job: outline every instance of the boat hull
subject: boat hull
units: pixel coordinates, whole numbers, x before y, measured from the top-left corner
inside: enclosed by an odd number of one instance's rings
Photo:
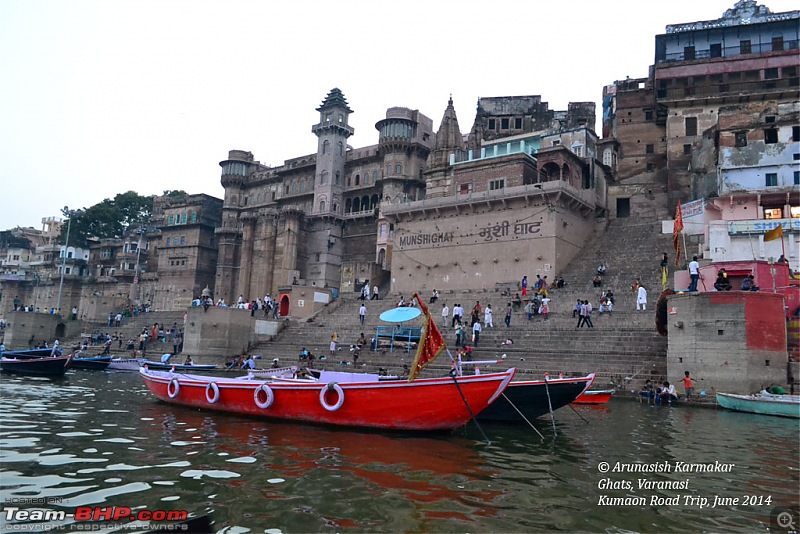
[[[736,411],[792,418],[800,418],[800,396],[762,395],[742,395],[722,393],[717,393],[716,396],[717,403],[724,408]]]
[[[217,366],[212,364],[204,365],[187,365],[175,363],[174,364],[158,362],[147,360],[143,361],[143,365],[147,365],[149,369],[156,370],[161,370],[168,371],[173,369],[177,371],[186,371],[190,372],[195,371],[201,371],[217,369]]]
[[[571,404],[589,404],[594,405],[607,404],[610,400],[615,390],[611,389],[612,390],[589,390],[585,391],[574,400]]]
[[[70,365],[72,361],[72,355],[62,356],[46,358],[22,359],[10,359],[4,358],[0,359],[0,367],[4,371],[19,374],[41,376],[63,376]]]
[[[261,417],[341,426],[416,431],[450,430],[463,426],[472,418],[462,398],[462,393],[474,415],[478,414],[502,393],[513,377],[515,368],[505,372],[457,378],[458,389],[452,377],[404,381],[331,383],[307,381],[267,381],[244,377],[237,379],[164,372],[141,368],[140,373],[149,389],[158,399],[173,404]],[[270,395],[263,389],[256,391],[263,386],[269,387]]]
[[[552,410],[556,410],[571,403],[592,384],[595,375],[591,374],[584,377],[574,378],[565,378],[531,381],[517,381],[510,384],[501,397],[479,415],[478,419],[490,421],[519,421],[530,420],[549,413],[552,404]]]
[[[114,358],[108,366],[108,370],[119,371],[138,371],[140,367],[144,364],[145,360],[140,358],[128,358],[126,359]]]
[[[73,358],[72,366],[74,369],[95,370],[106,370],[112,361],[113,356],[96,356],[98,357]]]

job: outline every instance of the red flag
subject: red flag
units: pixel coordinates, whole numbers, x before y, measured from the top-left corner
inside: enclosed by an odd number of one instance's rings
[[[680,258],[681,254],[680,243],[680,235],[684,228],[683,221],[681,205],[680,202],[677,206],[674,224],[673,235],[673,244],[676,251],[676,266],[679,265]]]
[[[420,307],[424,317],[424,323],[419,344],[409,375],[409,382],[413,381],[427,364],[433,361],[442,352],[445,347],[445,342],[441,333],[431,317],[428,309],[419,295],[414,295]]]

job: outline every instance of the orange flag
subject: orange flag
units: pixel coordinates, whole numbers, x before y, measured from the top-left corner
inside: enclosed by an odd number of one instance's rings
[[[427,307],[419,295],[415,293],[415,297],[422,311],[424,318],[424,323],[418,348],[409,375],[408,381],[410,382],[414,380],[426,365],[433,361],[445,349],[445,342],[441,333],[432,318]]]
[[[684,228],[681,205],[680,203],[677,205],[676,212],[673,233],[673,244],[676,251],[676,261],[675,259],[676,266],[679,265],[680,258],[681,254],[680,243],[680,235]]]
[[[782,226],[778,225],[777,227],[769,231],[764,234],[764,241],[766,242],[782,238],[783,234]]]

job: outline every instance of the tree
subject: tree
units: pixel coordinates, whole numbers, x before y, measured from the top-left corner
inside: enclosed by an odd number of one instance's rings
[[[135,192],[131,191],[114,196],[113,200],[105,199],[99,203],[87,208],[72,213],[70,225],[70,245],[77,246],[87,246],[90,240],[94,238],[120,238],[132,227],[144,224],[150,219],[152,208],[152,196],[142,196]],[[60,239],[62,243],[66,240],[67,224],[61,228]]]

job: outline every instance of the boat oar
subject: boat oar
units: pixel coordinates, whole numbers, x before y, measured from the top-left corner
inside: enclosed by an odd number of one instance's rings
[[[542,440],[544,440],[544,437],[542,433],[538,431],[535,427],[525,416],[507,396],[503,393],[502,395],[506,400],[530,427],[539,435]]]
[[[549,409],[551,417],[551,420],[554,432],[554,436],[558,435],[557,434],[553,409],[548,385],[549,376],[546,372],[544,383],[545,381],[546,392],[548,400]]]
[[[457,371],[454,367],[449,373],[454,382],[455,385],[470,416],[476,425],[483,437],[484,441],[486,441],[487,445],[491,443],[478,422],[465,397],[456,378]]]

